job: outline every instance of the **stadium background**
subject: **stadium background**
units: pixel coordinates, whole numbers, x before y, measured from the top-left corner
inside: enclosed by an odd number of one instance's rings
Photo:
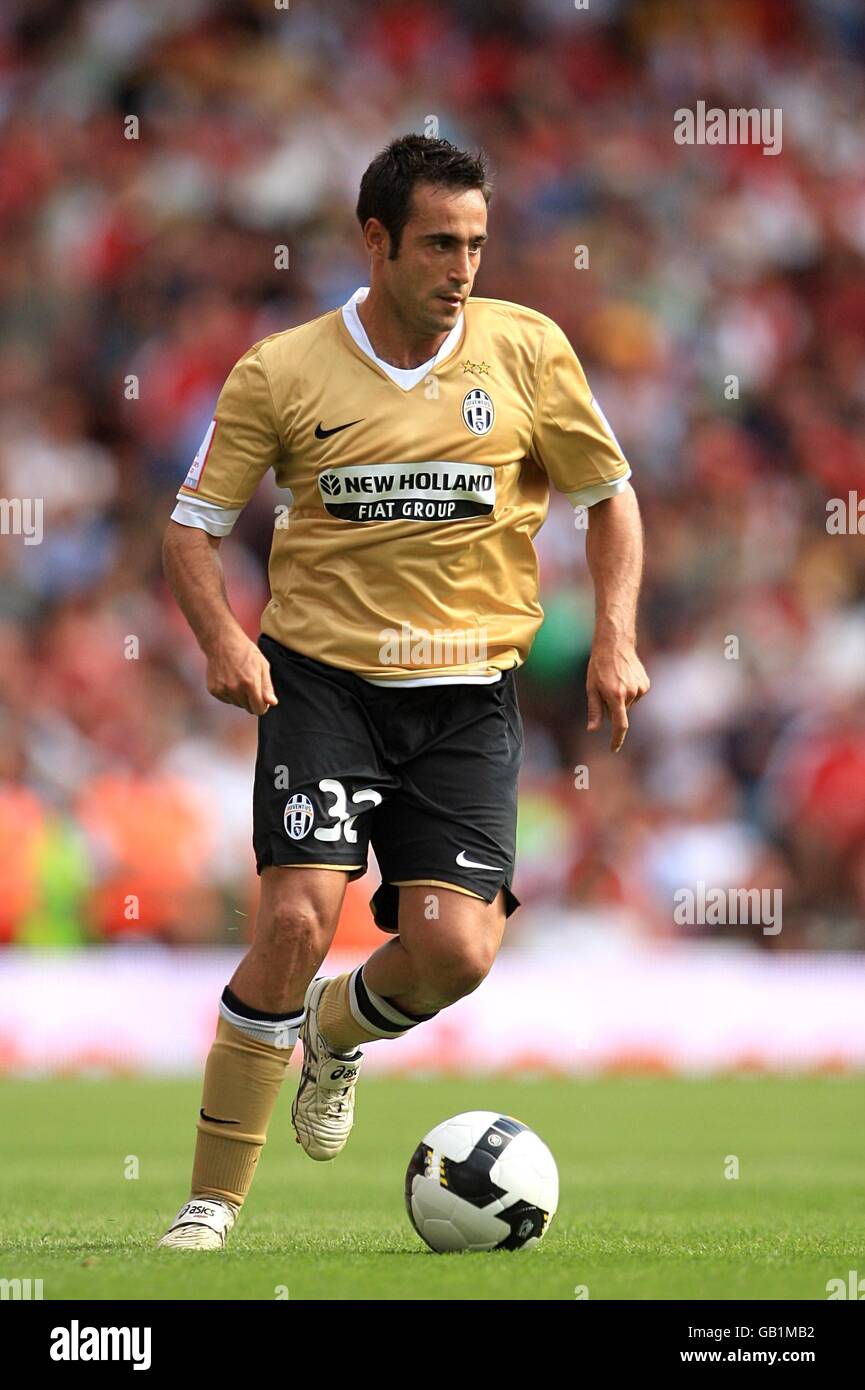
[[[581,12],[559,0],[373,4],[107,0],[91,3],[7,3],[0,26],[0,496],[44,498],[44,540],[0,536],[0,1065],[11,1071],[86,1065],[195,1071],[212,1034],[217,995],[247,931],[257,888],[249,840],[255,720],[207,696],[201,656],[160,575],[160,537],[225,375],[249,343],[337,306],[368,278],[353,210],[360,175],[373,154],[398,132],[429,129],[490,156],[496,187],[477,293],[521,301],[554,317],[568,333],[631,463],[648,537],[639,649],[653,682],[620,756],[583,730],[593,602],[581,533],[566,500],[556,495],[538,541],[546,622],[518,682],[526,736],[516,889],[525,904],[484,987],[397,1048],[369,1048],[373,1067],[508,1065],[539,1068],[852,1066],[865,1065],[865,551],[862,536],[827,534],[826,501],[865,488],[865,83],[865,13],[854,3],[601,3]],[[223,550],[232,605],[252,635],[262,606],[277,490],[263,485]],[[673,111],[707,105],[783,109],[783,152],[675,144]],[[675,926],[672,894],[694,884],[783,890],[783,928]],[[333,959],[354,961],[381,942],[366,908],[375,872],[351,889]],[[533,1026],[512,1037],[513,1008],[534,1009]],[[575,269],[576,247],[588,246],[589,268]]]

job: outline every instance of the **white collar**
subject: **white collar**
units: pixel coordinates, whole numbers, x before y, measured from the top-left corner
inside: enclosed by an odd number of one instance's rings
[[[407,369],[398,368],[380,358],[376,355],[357,311],[357,304],[365,299],[369,292],[369,287],[362,287],[355,292],[342,308],[343,318],[347,328],[358,347],[398,385],[405,390],[410,390],[420,382],[439,361],[448,356],[458,343],[463,327],[463,310],[452,329],[433,358],[418,367]]]

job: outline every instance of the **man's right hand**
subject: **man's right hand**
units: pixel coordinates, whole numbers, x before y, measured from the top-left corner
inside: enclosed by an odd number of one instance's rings
[[[272,683],[269,664],[258,647],[240,630],[221,637],[207,653],[207,688],[209,693],[222,702],[238,706],[257,716],[263,716],[269,708],[278,704]]]

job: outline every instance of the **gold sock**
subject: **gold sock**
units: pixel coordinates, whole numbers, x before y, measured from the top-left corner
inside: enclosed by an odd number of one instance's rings
[[[319,1026],[332,1051],[339,1053],[349,1053],[361,1043],[375,1040],[380,1037],[379,1033],[366,1030],[358,1023],[350,1009],[350,983],[353,972],[349,972],[332,979],[321,995],[318,1012]]]
[[[331,1049],[338,1053],[347,1053],[362,1043],[384,1038],[393,1039],[402,1036],[419,1023],[432,1018],[435,1014],[413,1015],[397,1008],[392,1002],[369,989],[362,978],[362,966],[330,981],[322,993],[318,1009],[319,1027]]]
[[[216,1037],[207,1059],[192,1176],[191,1192],[192,1196],[212,1196],[241,1206],[251,1186],[280,1087],[286,1074],[294,1047],[279,1048],[241,1032],[224,1018],[219,1017]]]

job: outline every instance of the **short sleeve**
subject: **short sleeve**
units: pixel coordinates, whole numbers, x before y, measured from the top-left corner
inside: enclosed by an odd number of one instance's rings
[[[619,491],[631,474],[631,469],[603,413],[592,395],[580,362],[562,330],[551,322],[544,339],[537,381],[534,418],[530,454],[547,475],[554,488],[568,496],[575,506],[586,505]]]
[[[276,421],[269,381],[257,347],[250,350],[233,368],[218,398],[215,413],[178,495],[181,504],[185,498],[201,500],[236,512],[247,504],[265,473],[277,463],[284,450]]]

